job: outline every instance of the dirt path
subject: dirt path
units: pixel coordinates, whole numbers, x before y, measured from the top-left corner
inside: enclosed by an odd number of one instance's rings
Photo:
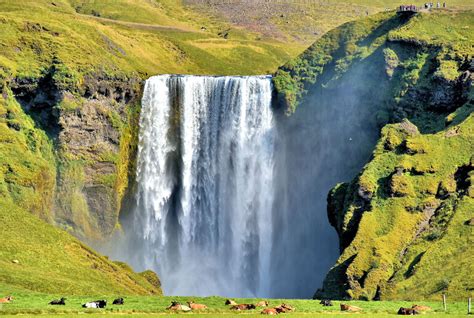
[[[150,24],[133,22],[118,20],[90,15],[85,14],[75,13],[79,16],[87,18],[106,23],[111,23],[137,29],[157,31],[175,31],[179,32],[198,33],[203,33],[203,31],[187,28],[172,26],[159,25],[155,24]]]

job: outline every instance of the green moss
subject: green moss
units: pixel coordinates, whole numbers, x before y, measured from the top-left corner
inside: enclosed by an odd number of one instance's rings
[[[394,150],[395,149],[402,144],[403,140],[403,136],[398,130],[394,129],[390,129],[390,127],[386,127],[382,132],[382,138],[384,141],[384,149],[390,150]]]
[[[434,75],[448,80],[454,80],[458,78],[459,76],[459,66],[457,62],[452,60],[446,61],[447,60],[442,60],[439,67],[435,73]]]
[[[391,13],[381,13],[371,17],[354,22],[347,23],[340,27],[329,32],[316,42],[301,55],[297,58],[289,62],[280,68],[275,75],[274,80],[275,89],[279,94],[288,114],[292,113],[307,94],[307,88],[315,84],[324,85],[325,83],[318,82],[321,76],[326,80],[329,75],[335,80],[348,71],[355,62],[367,57],[377,50],[384,42],[384,33],[379,34],[374,32],[378,27],[389,29],[403,22],[399,18]],[[329,71],[332,72],[327,76],[322,76]],[[373,33],[372,37],[367,35]]]
[[[120,116],[117,112],[113,111],[108,111],[107,114],[108,119],[112,126],[113,127],[120,130],[122,128],[123,122]]]
[[[69,95],[68,96],[64,96],[60,103],[59,103],[58,107],[61,111],[68,112],[74,112],[79,109],[82,108],[83,104],[83,100],[75,98]]]
[[[86,198],[82,190],[84,186],[85,178],[84,170],[85,162],[80,160],[69,160],[63,157],[63,159],[59,164],[59,173],[61,177],[56,196],[57,204],[55,214],[58,225],[79,235],[83,236],[88,235],[92,238],[97,238],[99,234],[93,232],[91,226],[94,225],[90,216]],[[65,224],[64,220],[68,220]]]
[[[466,298],[472,285],[466,278],[467,273],[473,270],[472,264],[466,264],[468,242],[472,239],[472,232],[468,234],[462,220],[467,220],[465,209],[471,205],[472,198],[462,190],[454,177],[463,166],[470,165],[471,154],[474,149],[471,141],[474,133],[474,118],[472,113],[456,128],[463,133],[446,138],[444,131],[434,134],[397,136],[407,144],[407,151],[400,151],[396,147],[388,150],[384,138],[379,141],[372,160],[364,169],[357,182],[371,190],[370,211],[363,214],[357,225],[357,229],[350,243],[343,252],[335,268],[331,271],[326,280],[325,289],[332,290],[328,283],[336,278],[331,275],[340,275],[335,269],[351,258],[350,263],[345,271],[350,285],[350,292],[340,291],[341,295],[347,294],[354,298],[374,298],[377,290],[382,298],[400,298],[415,299],[420,297],[427,298],[436,298],[442,292],[447,292],[452,299]],[[352,198],[339,213],[347,223],[346,215],[353,215],[352,206],[357,205],[357,197],[346,194],[346,198]],[[339,227],[340,235],[353,230],[348,222],[346,226]],[[388,132],[397,130],[396,125],[384,128],[383,136],[390,136]],[[439,288],[439,282],[447,279],[451,282],[443,288]],[[453,270],[457,263],[465,264],[461,271]],[[454,237],[460,237],[463,232],[466,239],[456,241]],[[446,267],[443,271],[438,263]]]
[[[141,272],[140,275],[144,278],[153,286],[158,289],[162,288],[161,287],[161,282],[159,279],[159,278],[156,273],[150,270],[146,270],[148,271]]]
[[[405,175],[400,175],[394,174],[396,175],[393,175],[390,181],[390,190],[393,196],[400,197],[410,196],[411,197],[415,196],[414,188],[412,183],[411,182],[409,177]]]
[[[99,177],[94,180],[95,182],[95,183],[107,186],[107,187],[114,188],[115,185],[117,181],[117,175],[115,174],[101,174],[103,175],[99,175]]]
[[[284,106],[287,113],[291,114],[305,98],[310,87],[324,86],[335,81],[350,70],[358,62],[378,54],[383,56],[387,77],[393,79],[388,90],[390,99],[405,107],[404,103],[411,104],[410,95],[405,95],[416,86],[419,91],[431,89],[434,78],[442,78],[452,81],[458,77],[460,65],[464,56],[473,56],[469,46],[474,40],[468,30],[473,27],[471,15],[472,11],[450,12],[441,11],[431,14],[418,14],[410,19],[388,13],[381,13],[368,18],[348,23],[327,33],[300,56],[281,67],[275,75],[274,82],[280,98],[280,103]],[[420,123],[429,121],[426,117],[416,121],[421,130],[427,130]],[[411,112],[424,105],[417,105],[415,100],[415,105],[411,105]],[[429,74],[435,65],[438,70],[433,74]],[[400,114],[399,120],[407,115]],[[449,25],[450,32],[446,31]]]
[[[390,48],[385,48],[383,51],[386,64],[387,65],[386,70],[388,76],[391,77],[393,76],[394,70],[398,67],[400,62],[398,57],[395,51]]]
[[[55,162],[52,143],[43,131],[36,129],[33,120],[23,113],[21,107],[15,100],[12,93],[7,89],[1,97],[0,110],[5,116],[0,116],[0,168],[0,194],[4,200],[13,202],[46,220],[51,221],[51,212],[53,201],[53,194],[55,187]]]

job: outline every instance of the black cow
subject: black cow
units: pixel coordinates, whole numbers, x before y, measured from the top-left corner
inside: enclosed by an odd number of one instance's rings
[[[49,304],[50,305],[65,305],[66,298],[62,297],[61,299],[52,300]]]
[[[96,300],[98,301],[93,301],[97,304],[98,308],[105,308],[107,304],[107,301],[105,300]]]
[[[332,301],[330,300],[321,300],[320,303],[321,305],[326,306],[333,306]]]
[[[124,305],[124,299],[122,298],[118,298],[113,301],[113,305]]]
[[[413,315],[420,314],[415,309],[411,308],[405,308],[401,307],[398,312],[397,314],[400,315]]]

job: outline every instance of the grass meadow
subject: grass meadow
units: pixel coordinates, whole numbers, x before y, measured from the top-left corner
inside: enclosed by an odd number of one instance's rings
[[[12,303],[0,305],[0,317],[16,316],[27,317],[31,316],[52,317],[60,316],[67,317],[85,317],[120,316],[129,315],[135,317],[172,317],[186,315],[190,315],[194,317],[234,317],[242,315],[246,317],[261,317],[259,309],[243,312],[233,312],[224,304],[225,298],[216,296],[210,297],[185,297],[163,296],[124,296],[125,304],[121,306],[111,304],[113,299],[122,295],[67,296],[66,306],[52,306],[47,304],[52,300],[65,295],[52,295],[19,290],[11,292],[15,298]],[[428,301],[424,302],[406,301],[333,301],[334,307],[323,307],[318,300],[284,299],[270,299],[269,302],[271,307],[286,303],[296,308],[292,313],[282,314],[292,317],[347,317],[353,315],[357,317],[389,317],[395,315],[400,307],[410,307],[414,304],[420,304],[430,306],[432,310],[422,315],[427,316],[441,316],[458,317],[467,316],[467,302],[450,302],[448,297],[447,311],[445,312],[441,301]],[[203,311],[184,313],[171,313],[165,309],[174,300],[184,303],[193,300],[198,303],[206,304],[209,308]],[[84,309],[80,306],[86,302],[106,298],[109,304],[106,309]],[[363,309],[362,313],[344,313],[339,310],[340,303],[355,305]],[[255,303],[262,299],[234,299],[239,303]],[[0,292],[5,295],[5,288],[0,287]]]

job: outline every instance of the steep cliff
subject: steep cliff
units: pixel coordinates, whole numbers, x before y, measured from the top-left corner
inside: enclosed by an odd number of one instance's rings
[[[429,298],[446,292],[451,298],[461,298],[472,293],[474,286],[468,278],[474,268],[468,246],[474,241],[474,231],[471,225],[473,200],[471,179],[474,148],[473,139],[473,55],[472,46],[474,39],[468,30],[472,27],[473,11],[460,12],[439,10],[411,15],[382,14],[345,25],[326,34],[300,57],[284,66],[278,71],[275,82],[281,107],[289,114],[303,112],[307,109],[321,107],[331,95],[336,107],[342,93],[355,100],[361,111],[369,111],[365,118],[367,125],[375,121],[381,130],[380,137],[370,158],[363,169],[353,181],[336,185],[328,195],[328,218],[339,235],[341,256],[327,275],[322,288],[316,292],[315,297],[368,299]]]
[[[15,78],[7,84],[13,95],[6,95],[11,104],[16,105],[19,112],[25,111],[24,116],[29,118],[38,133],[42,133],[50,145],[48,162],[51,175],[48,193],[41,196],[49,199],[47,206],[42,207],[45,211],[41,214],[45,220],[51,221],[83,238],[94,240],[110,235],[116,226],[122,198],[127,187],[130,158],[133,153],[135,140],[132,135],[138,115],[140,90],[140,78],[112,77],[105,74],[92,74],[84,77],[81,84],[66,83],[68,73],[61,73],[62,64],[54,60],[51,67],[39,78]],[[37,213],[33,207],[33,213]]]

